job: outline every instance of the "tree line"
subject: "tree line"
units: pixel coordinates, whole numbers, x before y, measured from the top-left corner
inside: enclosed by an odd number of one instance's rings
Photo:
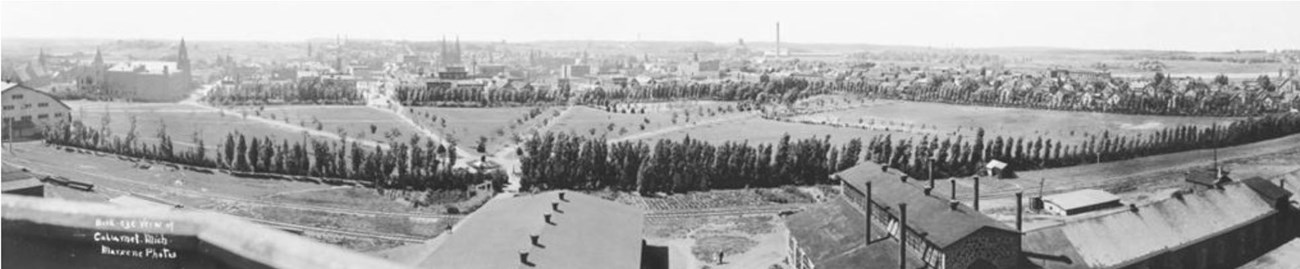
[[[1133,114],[1201,116],[1247,116],[1286,112],[1300,107],[1300,98],[1287,101],[1275,93],[1276,88],[1264,77],[1245,90],[1213,90],[1231,88],[1226,78],[1209,81],[1193,80],[1180,82],[1159,73],[1141,88],[1132,87],[1125,79],[1084,79],[1041,77],[1022,75],[1008,81],[989,76],[958,76],[944,73],[924,73],[911,80],[904,79],[823,81],[814,84],[834,92],[845,92],[873,98],[972,105]]]
[[[364,103],[364,98],[357,88],[356,82],[351,80],[331,79],[318,77],[287,82],[248,82],[231,85],[218,85],[213,88],[203,100],[209,103],[223,105],[251,105],[274,104],[344,104],[355,105]]]
[[[1182,126],[1167,128],[1144,135],[1125,136],[1111,135],[1107,130],[1098,135],[1086,135],[1087,139],[1076,143],[1067,143],[1044,138],[1004,137],[1000,136],[986,139],[983,129],[978,129],[973,141],[964,141],[963,136],[924,136],[920,138],[894,138],[890,135],[877,135],[867,142],[865,159],[899,169],[916,178],[928,178],[932,172],[935,178],[970,176],[978,172],[992,159],[1007,163],[1013,170],[1034,170],[1122,160],[1169,153],[1246,144],[1300,133],[1300,115],[1293,113],[1285,113],[1249,118],[1233,122],[1225,126]]]
[[[659,192],[672,193],[708,190],[827,183],[830,174],[858,163],[863,144],[857,138],[842,147],[832,147],[828,136],[822,139],[810,138],[794,141],[786,134],[778,143],[750,145],[746,142],[726,142],[717,145],[687,137],[679,141],[662,139],[650,144],[642,141],[609,143],[602,137],[589,137],[559,133],[546,133],[526,140],[521,149],[522,187],[526,189],[609,189],[623,191],[636,191],[646,194]]]
[[[568,99],[570,93],[565,89],[558,89],[554,90],[540,89],[529,85],[518,88],[510,87],[497,87],[485,92],[482,87],[463,87],[444,84],[401,84],[396,89],[397,98],[402,104],[410,106],[476,107],[554,104],[562,103]]]
[[[389,142],[387,149],[378,145],[371,147],[360,146],[357,142],[304,139],[300,141],[285,139],[276,141],[269,137],[249,137],[236,132],[228,133],[224,143],[218,144],[216,153],[209,154],[204,141],[196,134],[192,137],[193,145],[189,150],[177,150],[164,125],[155,136],[158,143],[143,143],[136,137],[133,118],[131,128],[125,136],[114,136],[105,128],[97,129],[86,126],[79,121],[49,127],[46,131],[46,142],[53,144],[89,149],[133,157],[202,167],[244,172],[350,179],[368,182],[377,188],[422,190],[433,189],[459,189],[488,180],[500,183],[505,181],[505,175],[499,172],[480,174],[453,167],[458,157],[455,146],[442,145],[429,140],[422,143],[419,136],[413,136],[406,142]]]

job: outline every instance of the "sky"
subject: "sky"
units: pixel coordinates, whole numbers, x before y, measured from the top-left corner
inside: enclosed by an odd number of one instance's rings
[[[627,2],[207,2],[195,1],[143,2],[4,2],[0,3],[0,38],[79,38],[229,40],[303,41],[309,38],[332,38],[339,35],[363,39],[427,40],[459,36],[462,40],[522,42],[552,40],[686,41],[737,42],[770,42],[775,39],[775,24],[780,21],[782,42],[805,43],[850,43],[965,48],[1006,47],[1049,47],[1095,49],[1143,49],[1205,51],[1300,49],[1300,2],[841,2]]]

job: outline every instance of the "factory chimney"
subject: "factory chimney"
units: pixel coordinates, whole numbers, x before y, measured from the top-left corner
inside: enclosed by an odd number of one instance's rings
[[[780,30],[780,24],[778,21],[776,24],[776,56],[779,58],[781,55],[781,51]]]
[[[976,212],[980,210],[980,205],[979,203],[981,198],[980,197],[980,178],[978,177],[974,177],[974,191],[973,208]]]

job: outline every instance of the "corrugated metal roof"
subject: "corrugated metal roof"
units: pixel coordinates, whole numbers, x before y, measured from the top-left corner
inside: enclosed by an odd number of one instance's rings
[[[1092,218],[1075,221],[1030,232],[1024,237],[1023,245],[1026,252],[1041,255],[1058,255],[1069,258],[1072,262],[1044,262],[1038,259],[1030,259],[1044,268],[1106,268],[1122,266],[1160,252],[1172,250],[1206,239],[1223,232],[1274,214],[1276,210],[1249,187],[1244,184],[1228,184],[1222,189],[1211,189],[1138,207],[1136,211],[1128,210]]]
[[[1071,210],[1094,205],[1114,202],[1119,201],[1119,197],[1106,191],[1094,189],[1084,189],[1071,192],[1046,196],[1042,199],[1046,202],[1054,204],[1066,210]]]
[[[1016,230],[962,204],[955,210],[950,209],[948,199],[935,196],[926,196],[919,187],[901,182],[900,177],[905,175],[900,171],[891,168],[886,172],[881,172],[881,165],[867,162],[836,174],[849,184],[864,191],[866,182],[873,182],[873,200],[878,204],[896,207],[891,209],[891,214],[897,214],[896,204],[908,203],[909,216],[907,225],[918,232],[927,233],[926,239],[940,248],[944,248],[952,244],[984,227],[989,227],[1017,234]]]
[[[457,225],[443,244],[419,264],[419,268],[493,268],[556,268],[631,269],[640,268],[644,216],[641,211],[633,207],[571,191],[554,191],[528,196],[493,200]],[[530,267],[520,263],[519,255],[520,250],[529,252],[528,260],[534,265]],[[529,235],[539,235],[539,246],[532,245]],[[543,214],[551,214],[553,224],[544,223]],[[554,212],[552,202],[558,202],[560,211]],[[565,201],[559,200],[559,193],[565,193]]]

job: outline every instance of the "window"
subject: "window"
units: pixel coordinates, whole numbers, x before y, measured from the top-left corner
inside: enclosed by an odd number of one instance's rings
[[[24,109],[31,108],[32,105],[30,104],[23,104],[23,107]]]
[[[3,108],[3,110],[13,110],[14,108],[14,106],[10,105],[4,105]]]
[[[22,116],[20,120],[23,121],[29,121],[31,120],[31,116]]]
[[[39,119],[46,119],[48,118],[48,114],[40,114],[36,117]]]
[[[41,102],[43,103],[38,103],[37,107],[48,107],[49,105],[49,103]]]
[[[19,100],[23,99],[23,95],[21,94],[14,94],[11,99],[15,100]]]
[[[54,113],[53,116],[56,117],[61,117],[64,115],[61,113]]]

